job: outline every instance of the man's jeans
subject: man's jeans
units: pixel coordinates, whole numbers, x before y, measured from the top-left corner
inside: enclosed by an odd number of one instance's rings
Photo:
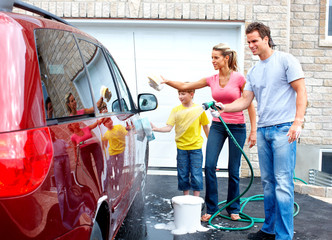
[[[293,221],[294,197],[294,193],[293,172],[295,167],[296,157],[296,142],[289,143],[287,134],[292,123],[285,123],[267,127],[260,127],[257,131],[257,140],[258,154],[261,173],[261,177],[264,193],[265,221],[261,230],[270,234],[276,234],[276,239],[289,240],[293,239],[293,230],[294,226]]]

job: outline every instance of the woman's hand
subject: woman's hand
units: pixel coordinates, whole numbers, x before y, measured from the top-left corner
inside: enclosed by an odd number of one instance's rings
[[[256,145],[257,138],[257,134],[256,130],[252,130],[250,133],[248,140],[249,148],[251,148]]]
[[[167,79],[162,76],[160,76],[163,81],[159,83],[163,84],[167,84],[170,80]]]
[[[103,101],[103,96],[101,96],[99,100],[97,101],[97,105],[96,103],[98,110],[100,108]]]

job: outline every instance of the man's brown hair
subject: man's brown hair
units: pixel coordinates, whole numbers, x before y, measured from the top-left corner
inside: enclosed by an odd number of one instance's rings
[[[271,37],[271,33],[270,28],[262,23],[258,22],[254,22],[250,24],[249,24],[247,28],[246,29],[246,34],[253,33],[251,32],[257,31],[262,39],[266,36],[267,36],[269,40],[268,42],[269,46],[273,49],[276,46],[273,41]]]

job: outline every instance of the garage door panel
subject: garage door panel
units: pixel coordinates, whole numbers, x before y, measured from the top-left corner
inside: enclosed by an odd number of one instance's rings
[[[144,92],[150,92],[157,96],[159,104],[156,111],[141,114],[158,126],[164,126],[173,107],[180,104],[177,91],[166,85],[162,91],[156,91],[149,86],[147,76],[151,74],[160,74],[171,80],[184,81],[196,81],[200,79],[217,73],[211,63],[211,51],[213,46],[221,42],[227,43],[235,50],[241,53],[242,33],[243,23],[228,24],[212,22],[204,24],[200,22],[141,21],[94,21],[76,20],[72,23],[100,40],[109,50],[116,60],[128,84],[132,94],[136,94],[136,86],[139,93]],[[150,166],[166,166],[176,167],[176,147],[174,139],[174,130],[170,133],[155,133],[156,139],[150,142]],[[194,102],[198,104],[212,100],[210,87],[196,90]],[[225,145],[218,163],[218,168],[227,167],[228,149]],[[243,65],[243,57],[240,53],[239,60],[239,65]],[[206,138],[202,149],[205,157]],[[207,112],[209,119],[211,119],[211,115]]]

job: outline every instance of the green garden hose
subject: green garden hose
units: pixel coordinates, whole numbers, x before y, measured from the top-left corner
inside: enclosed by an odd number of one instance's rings
[[[237,230],[246,230],[252,227],[256,223],[263,223],[265,219],[263,218],[254,218],[244,213],[243,210],[248,202],[253,201],[260,201],[264,200],[264,194],[257,195],[246,198],[241,198],[250,188],[253,182],[254,178],[254,174],[252,166],[247,156],[230,131],[223,119],[219,115],[219,119],[224,126],[229,136],[237,147],[241,152],[249,166],[251,172],[251,176],[250,181],[246,189],[238,196],[228,203],[222,207],[215,213],[211,217],[208,222],[208,224],[217,229],[222,230],[228,230],[232,231]],[[248,226],[235,228],[231,227],[225,227],[219,226],[212,224],[212,220],[217,216],[227,219],[232,220],[229,216],[222,215],[221,212],[230,205],[239,199],[240,199],[240,205],[242,205],[239,214],[242,218],[236,221],[243,222],[249,222]],[[218,111],[216,106],[213,101],[211,102],[203,104],[203,110],[207,110],[209,107],[217,111]],[[293,215],[294,217],[298,214],[300,209],[298,204],[294,201],[294,206],[295,206]],[[218,205],[226,204],[226,199],[225,201],[219,202]],[[299,180],[306,184],[306,182],[298,178],[293,178]]]

